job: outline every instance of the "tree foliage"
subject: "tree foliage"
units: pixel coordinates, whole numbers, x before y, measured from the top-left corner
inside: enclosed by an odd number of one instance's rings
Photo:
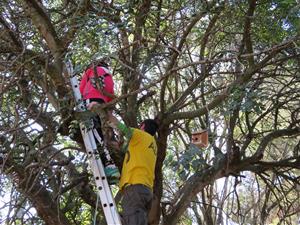
[[[229,220],[242,224],[294,224],[299,214],[300,117],[300,106],[299,7],[296,0],[243,1],[140,0],[114,1],[74,0],[65,1],[53,0],[3,0],[0,4],[0,79],[1,110],[0,121],[1,187],[0,193],[3,197],[1,219],[9,224],[89,224],[93,219],[97,199],[92,177],[80,136],[69,137],[69,125],[75,118],[73,97],[68,75],[64,67],[66,59],[71,59],[78,77],[92,60],[105,55],[111,58],[111,67],[116,83],[116,91],[119,97],[112,102],[116,112],[129,126],[136,127],[139,121],[148,117],[156,117],[160,124],[157,138],[158,154],[154,192],[155,197],[149,219],[150,224],[225,224]],[[199,149],[190,144],[191,133],[199,129],[208,129],[210,144],[206,149]],[[97,221],[103,221],[103,215],[98,207]],[[11,197],[8,202],[4,196]]]

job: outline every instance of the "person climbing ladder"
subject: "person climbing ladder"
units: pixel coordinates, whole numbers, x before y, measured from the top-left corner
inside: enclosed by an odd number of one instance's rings
[[[108,63],[105,62],[105,59],[101,59],[90,64],[84,72],[80,84],[79,88],[82,96],[89,110],[96,104],[101,104],[110,102],[114,97],[114,83],[111,74],[108,69]],[[111,184],[117,183],[120,177],[119,171],[108,152],[106,151],[100,151],[100,158],[104,165],[105,169],[105,173],[107,177]],[[94,125],[97,131],[94,135],[97,140],[98,140],[99,144],[104,143],[104,136],[101,128],[103,125],[99,116],[95,116],[93,119]],[[101,139],[103,142],[101,143]]]

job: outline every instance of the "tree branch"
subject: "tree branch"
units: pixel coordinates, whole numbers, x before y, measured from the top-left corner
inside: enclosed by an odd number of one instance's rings
[[[280,137],[288,136],[299,135],[300,133],[300,127],[297,127],[292,129],[290,128],[279,130],[274,131],[265,136],[261,141],[259,146],[257,150],[253,156],[250,158],[257,160],[262,159],[263,157],[264,152],[268,144],[273,140]]]
[[[62,45],[53,26],[49,17],[46,13],[46,11],[42,5],[38,2],[35,0],[23,0],[23,1],[26,5],[25,10],[28,15],[32,20],[34,24],[41,34],[47,43],[48,46],[53,55],[56,60],[61,57],[62,50]]]

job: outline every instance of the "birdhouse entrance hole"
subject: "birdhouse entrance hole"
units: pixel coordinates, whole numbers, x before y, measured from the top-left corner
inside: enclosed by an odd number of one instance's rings
[[[202,148],[206,148],[208,145],[208,131],[206,130],[202,130],[200,131],[199,131],[192,133],[192,143],[194,144],[198,147]]]

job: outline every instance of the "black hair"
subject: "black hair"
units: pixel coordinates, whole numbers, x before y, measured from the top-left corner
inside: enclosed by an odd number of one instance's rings
[[[109,66],[108,59],[110,58],[100,58],[102,59],[94,60],[86,67],[85,71],[87,71],[89,69],[93,69],[94,66],[98,67],[98,66],[107,68],[108,70]]]
[[[96,63],[97,66],[106,67],[104,68],[109,68],[108,62],[107,64],[105,61],[100,61]]]
[[[153,136],[154,136],[156,132],[158,129],[158,124],[155,120],[151,119],[147,119],[141,122],[143,123],[140,124],[144,124],[144,129],[145,131]]]

